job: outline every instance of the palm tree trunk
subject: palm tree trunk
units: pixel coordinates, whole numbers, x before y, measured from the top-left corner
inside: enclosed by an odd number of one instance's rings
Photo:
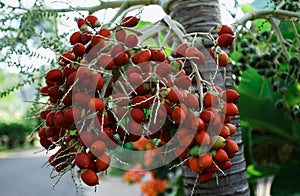
[[[241,138],[241,133],[239,116],[234,117],[231,122],[237,126],[237,132],[231,137],[236,141],[239,146],[239,151],[233,159],[231,160],[233,164],[229,170],[226,170],[226,176],[223,176],[219,171],[218,178],[219,185],[217,185],[215,178],[208,183],[202,184],[197,184],[192,195],[214,195],[212,196],[229,195],[233,196],[242,195],[250,195],[246,170],[246,161],[245,163],[243,144]],[[207,32],[216,24],[220,24],[221,22],[219,3],[219,0],[170,0],[166,9],[173,19],[174,19],[184,26],[187,32]],[[183,168],[185,195],[191,195],[195,180],[197,175],[188,168]],[[215,62],[209,55],[206,49],[204,48],[204,53],[206,57],[206,65],[201,70],[202,76],[207,79],[214,73],[215,67]],[[220,79],[221,77],[215,81],[215,84],[221,86],[225,86],[226,89],[233,88],[233,81],[231,77],[231,71],[230,66],[227,65],[225,85],[224,83],[224,79]],[[223,69],[220,71],[221,75],[225,74]],[[210,46],[204,43],[204,47],[209,48]]]

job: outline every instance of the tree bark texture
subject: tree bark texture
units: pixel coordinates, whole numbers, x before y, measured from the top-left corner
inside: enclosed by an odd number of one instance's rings
[[[203,196],[207,195],[216,196],[223,196],[228,195],[233,196],[241,196],[250,195],[248,183],[247,179],[246,166],[244,155],[243,143],[241,137],[240,119],[239,116],[235,116],[231,122],[237,126],[237,132],[231,137],[236,141],[239,146],[239,151],[234,158],[231,159],[233,165],[230,169],[225,171],[226,177],[218,171],[218,185],[217,185],[215,176],[209,183],[201,184],[197,183],[193,195],[199,195]],[[219,2],[218,0],[174,0],[170,1],[166,10],[171,17],[185,27],[188,33],[195,32],[208,32],[215,24],[221,24],[221,20]],[[207,51],[210,46],[206,45],[201,48],[206,58],[206,62],[204,66],[202,66],[200,70],[203,77],[207,80],[210,78],[215,71],[216,65],[213,59],[209,55]],[[183,171],[185,195],[191,195],[195,180],[198,176],[188,168],[184,167]],[[230,65],[228,65],[224,73],[224,69],[220,69],[221,76],[226,75],[224,84],[224,77],[218,77],[214,84],[223,87],[225,86],[226,89],[233,88],[233,81],[231,77],[231,72]]]

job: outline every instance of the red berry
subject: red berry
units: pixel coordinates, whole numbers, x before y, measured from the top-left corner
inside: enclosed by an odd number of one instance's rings
[[[77,43],[81,43],[81,32],[77,31],[78,32],[75,32],[71,35],[69,40],[72,46],[73,45]]]
[[[89,164],[90,164],[90,160],[87,154],[85,153],[78,153],[75,157],[75,163],[79,168],[84,169],[88,168]]]
[[[142,74],[136,73],[131,73],[128,78],[128,82],[134,87],[136,87],[142,84],[143,83],[143,79],[141,75]]]
[[[224,34],[220,35],[217,39],[217,42],[220,47],[228,47],[232,45],[234,37],[232,36],[234,35],[228,34]]]
[[[92,75],[91,79],[91,83],[94,85],[96,85],[95,91],[96,90],[100,91],[103,87],[104,85],[104,80],[101,74],[97,73],[93,75]]]
[[[165,61],[166,57],[166,56],[162,50],[156,49],[150,49],[151,55],[151,60],[154,61],[161,62]]]
[[[98,184],[99,184],[99,179],[97,175],[93,170],[89,169],[87,169],[81,176],[82,181],[87,185],[90,186],[94,186]]]
[[[223,34],[229,34],[234,35],[234,32],[231,27],[230,27],[226,25],[217,25],[215,29],[215,32],[218,33],[219,36]]]
[[[139,41],[138,38],[139,37],[135,34],[130,34],[128,35],[127,35],[124,41],[125,46],[129,48],[133,48],[137,46]]]
[[[80,17],[77,21],[78,28],[82,31],[86,30],[87,28],[88,27],[86,22],[85,19],[81,18]]]
[[[227,116],[233,116],[238,115],[239,112],[237,106],[233,103],[226,103],[223,109],[223,111],[226,115]]]
[[[111,35],[110,30],[106,29],[102,29],[97,33],[100,35],[106,38],[110,38]]]
[[[209,144],[211,140],[210,137],[207,132],[202,130],[203,131],[201,131],[197,133],[195,138],[197,143],[200,145],[205,146]]]
[[[84,53],[85,55],[86,50],[85,46],[81,43],[76,43],[73,48],[73,50],[74,54],[78,57],[83,57]]]
[[[91,110],[94,111],[99,112],[100,114],[104,111],[105,105],[103,101],[101,100],[103,99],[97,98],[91,98],[89,101],[88,105]]]
[[[212,174],[214,173],[208,172],[204,172],[200,174],[198,180],[200,183],[205,183],[210,181],[212,177]]]
[[[81,145],[86,147],[90,147],[90,145],[94,142],[95,138],[95,137],[91,132],[85,131],[86,132],[80,133],[80,143]]]
[[[236,154],[234,153],[238,152],[238,146],[235,141],[229,138],[226,139],[226,144],[224,148],[224,149],[227,153],[230,158],[231,158]]]
[[[122,21],[121,25],[127,27],[134,27],[138,24],[139,20],[137,17],[133,16],[129,16],[125,17]]]
[[[168,63],[164,62],[160,62],[156,67],[156,70],[155,71],[158,76],[163,77],[167,77],[170,73],[172,69],[171,65]]]
[[[229,158],[226,152],[222,149],[217,149],[219,150],[216,150],[214,157],[215,158],[213,158],[216,163],[223,163],[229,160]]]
[[[58,81],[63,79],[63,74],[61,70],[59,69],[53,69],[51,70],[47,73],[45,78],[52,81]]]
[[[176,123],[179,124],[183,122],[184,122],[184,121],[186,118],[186,114],[184,110],[182,109],[184,108],[179,107],[175,107],[177,108],[173,109],[171,116],[172,120]]]
[[[93,142],[90,146],[90,151],[97,157],[98,157],[104,153],[106,149],[106,144],[101,140],[97,140]]]
[[[236,102],[239,98],[240,96],[238,92],[232,89],[228,89],[223,92],[222,93],[223,96],[222,96],[224,100],[228,103],[232,103]]]
[[[127,53],[128,52],[122,52],[118,54],[114,57],[115,64],[120,67],[123,66],[124,66],[128,63],[129,59],[129,57]]]
[[[211,166],[213,163],[212,155],[209,153],[204,153],[202,154],[198,157],[198,162],[199,166],[205,169],[206,168],[212,167]]]
[[[143,111],[144,110],[142,110],[138,108],[132,108],[132,111],[131,109],[130,114],[133,120],[134,120],[138,123],[140,123],[144,121],[145,119],[145,115]]]
[[[91,72],[89,68],[85,66],[80,67],[78,68],[76,77],[80,80],[84,80],[89,78],[91,76]]]
[[[115,68],[116,68],[116,66],[113,58],[109,55],[104,54],[98,59],[97,64],[98,66],[102,67],[107,70],[111,70]]]
[[[205,60],[205,58],[204,54],[195,47],[190,47],[188,48],[187,48],[185,52],[185,56],[191,60],[192,61],[199,66],[203,64],[204,64]]]
[[[194,157],[190,159],[189,162],[189,166],[191,169],[193,171],[197,173],[201,173],[203,170],[203,168],[201,168],[198,162],[198,158],[196,157]]]
[[[96,161],[96,168],[98,172],[103,171],[108,170],[106,169],[110,166],[111,158],[109,155],[104,154],[100,156],[99,156]]]
[[[126,37],[127,37],[127,34],[125,30],[123,29],[119,29],[121,30],[117,30],[115,34],[116,40],[122,42],[124,42]]]
[[[184,57],[185,55],[185,53],[188,47],[186,43],[183,43],[179,45],[176,50],[176,56],[179,57]]]
[[[100,27],[101,26],[100,22],[96,16],[90,15],[86,17],[86,21],[89,26],[94,27]]]

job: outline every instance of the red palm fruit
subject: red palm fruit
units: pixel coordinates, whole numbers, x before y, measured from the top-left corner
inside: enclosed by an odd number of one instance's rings
[[[201,183],[206,183],[210,181],[212,177],[212,174],[214,173],[210,172],[204,172],[200,174],[198,178],[198,181]]]
[[[219,171],[218,167],[214,164],[212,164],[211,167],[205,169],[204,172],[205,173],[214,173]]]
[[[53,126],[54,125],[53,122],[54,117],[55,113],[56,112],[49,112],[46,116],[46,126]]]
[[[239,98],[240,96],[238,92],[232,89],[228,89],[223,92],[222,93],[222,98],[228,103],[232,103],[236,102]]]
[[[209,144],[211,140],[210,137],[207,132],[202,130],[203,131],[198,132],[195,137],[196,141],[199,145],[205,146]]]
[[[85,153],[78,153],[75,157],[75,163],[80,169],[84,169],[88,168],[89,164],[90,166],[90,161],[89,156]]]
[[[93,47],[97,47],[97,49],[101,50],[105,45],[104,38],[100,37],[102,36],[97,35],[93,35],[90,39],[91,40],[91,44]]]
[[[191,62],[192,61],[199,66],[203,64],[204,64],[205,60],[205,58],[204,54],[195,47],[188,47],[185,52],[185,57],[190,58]]]
[[[52,146],[52,142],[49,140],[47,139],[49,138],[40,138],[40,142],[41,146],[42,146],[46,149],[48,149]],[[55,147],[53,146],[51,149],[52,149]]]
[[[78,28],[82,31],[86,30],[88,26],[86,21],[84,20],[86,19],[81,18],[80,17],[77,21]]]
[[[91,96],[83,92],[79,92],[75,94],[74,97],[74,102],[81,106],[86,107],[84,106],[88,106],[89,101],[91,98]]]
[[[195,118],[195,119],[192,123],[191,121],[190,127],[191,125],[192,130],[199,132],[205,129],[205,125],[204,121],[200,118]]]
[[[227,123],[224,125],[228,127],[230,131],[230,135],[232,135],[236,132],[237,128],[236,126],[230,123]]]
[[[62,98],[63,94],[63,93],[59,88],[55,86],[50,86],[52,87],[48,88],[48,96],[53,98],[58,99]]]
[[[148,50],[141,50],[140,52],[136,54],[131,57],[133,63],[135,64],[139,64],[149,62],[151,59],[151,52]]]
[[[58,81],[63,79],[63,74],[61,70],[59,69],[53,69],[49,71],[48,71],[45,77],[47,79],[53,81]]]
[[[45,128],[43,127],[44,128],[40,128],[38,132],[38,136],[41,138],[47,138],[47,136],[45,132]]]
[[[225,116],[224,121],[224,123],[229,123],[231,120],[231,116]]]
[[[229,58],[226,52],[222,50],[219,55],[218,53],[214,58],[215,62],[221,67],[226,67],[229,62]]]
[[[154,61],[161,62],[165,61],[166,57],[165,53],[161,50],[159,49],[150,49],[151,55],[151,60]]]
[[[106,38],[110,38],[111,34],[110,30],[106,29],[102,28],[104,29],[100,29],[98,33],[100,35]]]
[[[58,129],[56,127],[52,126],[47,126],[45,129],[45,134],[48,138],[51,137],[55,136],[58,132]]]
[[[186,136],[187,135],[193,134],[192,133],[192,131],[191,130],[187,128],[181,127],[182,128],[178,128],[176,135],[176,137],[180,140]]]
[[[91,32],[87,30],[86,30],[81,33],[81,37],[80,40],[81,38],[81,43],[83,44],[87,44],[90,40],[91,42],[91,40],[93,36],[92,32]]]
[[[138,123],[140,123],[145,120],[145,115],[143,111],[144,110],[142,110],[138,108],[132,108],[131,112],[130,110],[130,115],[132,118],[134,120]]]
[[[144,96],[137,96],[133,98],[131,102],[131,105],[137,108],[144,109],[142,108],[147,108],[148,106],[147,98]]]
[[[91,79],[91,83],[94,85],[96,85],[95,90],[101,91],[102,87],[103,89],[104,83],[105,82],[101,74],[97,73],[93,75],[92,75]]]
[[[79,121],[81,118],[82,112],[81,110],[77,108],[71,107],[72,108],[68,108],[64,113],[65,118],[69,121],[73,122],[75,121]]]
[[[104,153],[106,149],[106,144],[101,140],[97,140],[93,142],[90,146],[90,151],[97,157],[98,157]]]
[[[104,154],[100,156],[99,156],[96,161],[96,168],[98,172],[107,170],[110,165],[111,161],[111,157],[108,155]]]
[[[234,116],[239,114],[239,112],[237,106],[233,103],[226,103],[222,111],[227,115],[225,116]]]
[[[142,73],[139,67],[135,66],[131,66],[127,68],[125,72],[126,76],[129,77],[131,73],[135,73],[142,74]]]
[[[228,138],[226,137],[230,136],[230,131],[228,127],[224,125],[222,125],[221,130],[219,134],[221,136],[224,138]]]
[[[126,31],[123,29],[119,29],[121,30],[117,30],[115,34],[116,40],[122,42],[124,42],[127,35]]]
[[[108,125],[108,117],[106,113],[105,112],[103,118],[102,115],[97,115],[96,119],[95,117],[94,120],[94,124],[97,129],[101,129],[101,127],[104,127]]]
[[[129,77],[128,78],[128,82],[134,87],[136,87],[142,84],[143,83],[143,79],[141,75],[142,74],[136,73],[131,73]]]
[[[100,22],[96,16],[90,15],[85,18],[85,19],[88,25],[92,27],[100,27],[101,26]]]
[[[40,118],[45,120],[47,115],[50,111],[51,110],[43,110],[45,111],[41,111],[40,114]]]
[[[71,35],[69,40],[72,46],[73,45],[77,43],[81,43],[81,32],[77,31],[78,32],[75,32]]]
[[[91,76],[91,72],[89,68],[85,66],[80,66],[82,67],[79,67],[76,73],[78,74],[76,76],[79,80],[83,80],[87,79]]]
[[[192,157],[194,158],[189,159],[189,166],[192,171],[196,173],[201,173],[203,170],[204,169],[200,167],[198,162],[198,158],[196,157]]]
[[[111,128],[109,127],[104,127],[103,130],[103,132],[108,136],[106,137],[113,138],[114,132],[115,131]]]
[[[203,101],[205,106],[208,107],[212,107],[217,104],[218,100],[218,97],[214,95],[211,95],[213,94],[206,92],[208,93],[205,93]]]
[[[102,99],[98,98],[91,98],[88,103],[88,105],[91,110],[91,111],[95,111],[100,113],[100,114],[104,111],[105,105]]]
[[[66,52],[60,55],[58,59],[60,65],[64,66],[70,63],[75,60],[75,58],[71,51],[67,51],[69,52]]]
[[[183,123],[186,118],[186,114],[182,108],[181,107],[177,107],[175,108],[174,108],[172,112],[171,117],[174,122],[178,124]]]
[[[75,45],[74,43],[73,50],[74,54],[78,57],[83,57],[86,51],[86,50],[85,46],[81,43],[76,43]]]
[[[179,145],[183,147],[190,148],[195,144],[195,141],[193,135],[189,134],[187,135],[186,135],[182,138],[179,140]]]
[[[128,129],[129,133],[140,136],[143,134],[143,129],[141,128],[143,128],[142,124],[138,123],[134,120],[130,120],[128,124]]]
[[[233,140],[229,138],[226,139],[226,144],[224,148],[224,149],[227,153],[230,158],[231,158],[236,154],[234,153],[238,152],[238,147],[237,143]]]
[[[216,29],[214,30],[219,36],[223,34],[229,34],[234,35],[234,32],[232,28],[226,25],[218,25],[214,28]]]
[[[112,96],[114,100],[115,105],[116,104],[121,108],[125,106],[128,106],[129,104],[129,97],[127,96],[123,93],[114,93]]]
[[[156,67],[156,71],[155,69],[157,75],[159,75],[161,77],[167,77],[170,73],[172,69],[171,65],[168,63],[164,62],[160,62]]]
[[[62,100],[62,103],[66,106],[71,106],[72,104],[72,92],[67,93],[69,94],[65,94]]]
[[[116,68],[116,66],[114,60],[110,55],[104,54],[98,59],[97,64],[98,66],[102,67],[107,70],[111,70]]]
[[[123,44],[117,44],[113,46],[110,52],[110,53],[113,58],[118,54],[124,52],[125,52],[125,48],[124,48]]]
[[[181,92],[176,88],[172,87],[169,89],[171,89],[169,93],[167,95],[167,99],[172,102],[175,103],[179,104],[181,102],[183,98]]]
[[[204,153],[202,154],[198,157],[198,162],[199,166],[205,169],[206,168],[212,167],[211,166],[213,163],[212,155],[209,153]]]
[[[40,90],[40,94],[43,96],[48,96],[48,91],[49,87],[47,86],[43,86],[45,87],[41,87]]]
[[[85,131],[86,132],[80,133],[80,143],[81,145],[86,147],[90,147],[90,145],[94,142],[95,138],[95,137],[91,132]]]
[[[180,76],[175,79],[174,84],[179,88],[187,90],[191,87],[192,83],[191,79],[190,77],[185,75],[186,76]]]
[[[215,115],[212,111],[208,110],[205,110],[200,113],[200,117],[205,123],[209,123],[212,119],[213,121],[215,117]]]
[[[59,128],[63,128],[67,126],[67,127],[71,125],[73,123],[66,121],[66,120],[64,116],[64,112],[60,111],[56,112],[53,118],[53,122],[55,127]]]
[[[232,45],[234,37],[232,36],[234,35],[228,34],[224,34],[220,35],[217,39],[217,42],[220,47],[228,47]]]
[[[63,74],[63,76],[67,78],[70,74],[76,71],[75,66],[74,68],[72,64],[67,64],[69,65],[63,66],[62,70]]]
[[[126,36],[124,42],[125,46],[129,48],[133,48],[137,46],[139,41],[138,37],[137,35],[133,33],[134,34],[130,34]]]
[[[114,58],[114,60],[115,64],[119,67],[124,66],[128,63],[129,59],[129,57],[127,53],[128,52],[120,52],[122,53],[118,53]]]
[[[134,16],[128,16],[124,18],[123,19],[121,25],[121,26],[130,27],[134,27],[138,24],[139,20],[140,19]]]
[[[222,149],[217,149],[215,152],[214,158],[213,158],[215,162],[219,164],[219,163],[223,163],[229,160],[229,158],[226,152],[227,151],[225,151]]]
[[[218,165],[221,170],[225,170],[229,169],[232,165],[231,161],[227,160],[229,161],[227,161],[223,163],[218,164]]]
[[[185,147],[179,146],[177,146],[174,151],[174,153],[176,156],[177,157],[181,159],[182,160],[186,159],[188,155],[188,153]]]
[[[186,43],[183,43],[179,45],[176,50],[176,56],[179,57],[184,57],[185,55],[185,51],[186,51],[188,47]]]
[[[97,175],[93,170],[89,169],[87,169],[81,176],[82,181],[87,185],[90,186],[94,186],[98,184],[99,184],[99,179]]]
[[[197,94],[189,93],[187,93],[187,97],[185,98],[184,98],[183,102],[187,107],[195,109],[199,108],[199,98]]]

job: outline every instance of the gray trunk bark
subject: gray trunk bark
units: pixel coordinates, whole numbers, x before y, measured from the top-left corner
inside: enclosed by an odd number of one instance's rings
[[[221,196],[228,195],[232,196],[243,195],[250,195],[248,183],[247,179],[246,166],[244,155],[243,143],[241,137],[241,133],[239,116],[234,117],[231,122],[237,126],[237,132],[231,137],[236,141],[239,146],[239,151],[234,158],[231,159],[233,164],[231,168],[225,171],[226,175],[225,177],[218,171],[218,179],[219,185],[217,185],[215,176],[209,183],[201,184],[197,183],[193,195],[206,195]],[[187,32],[207,32],[216,24],[221,24],[219,1],[217,0],[171,0],[166,9],[173,19],[174,19],[184,26]],[[185,195],[191,195],[195,180],[197,175],[185,166],[183,170]],[[206,65],[201,70],[202,75],[206,79],[210,78],[215,68],[215,63],[204,47],[204,53],[206,57]],[[230,66],[227,65],[225,85],[223,79],[218,79],[214,84],[221,86],[225,86],[226,89],[233,88],[233,82],[231,76],[231,71]],[[224,72],[223,69],[219,71],[223,76]],[[209,44],[205,46],[209,49]]]

